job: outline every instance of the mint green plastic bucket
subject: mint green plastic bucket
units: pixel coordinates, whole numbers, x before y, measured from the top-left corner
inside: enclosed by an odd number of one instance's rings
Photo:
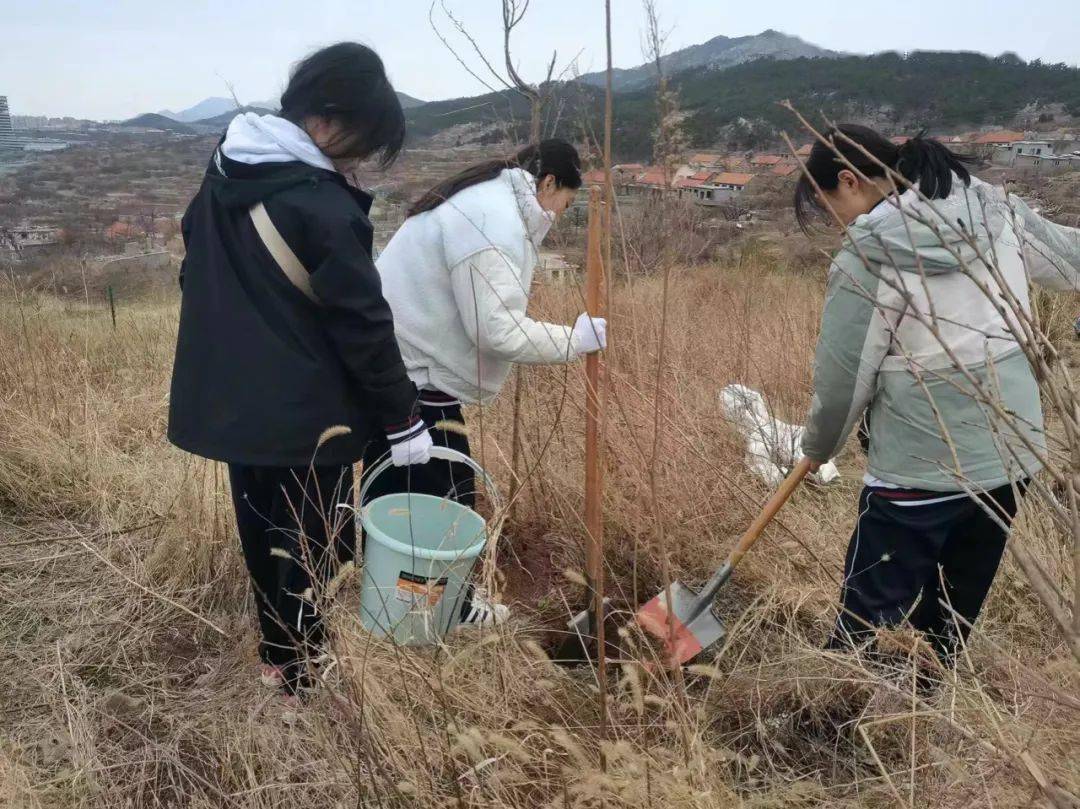
[[[361,622],[376,636],[389,637],[402,645],[436,645],[458,622],[467,580],[489,540],[486,521],[475,511],[452,500],[416,493],[396,493],[377,498],[361,508],[360,521],[366,534],[361,589]],[[482,468],[467,455],[445,447],[434,447],[432,458],[468,464],[484,482],[489,498],[498,514],[499,502],[492,480]],[[381,462],[369,473],[359,496],[362,503],[373,481],[392,466],[390,459]]]

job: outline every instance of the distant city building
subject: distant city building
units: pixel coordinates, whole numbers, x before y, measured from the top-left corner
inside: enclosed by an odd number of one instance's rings
[[[25,141],[23,147],[26,152],[50,152],[63,150],[68,148],[71,145],[66,141],[50,138],[33,138]]]
[[[15,136],[13,128],[7,100],[7,96],[0,96],[0,151],[23,150],[23,140]]]

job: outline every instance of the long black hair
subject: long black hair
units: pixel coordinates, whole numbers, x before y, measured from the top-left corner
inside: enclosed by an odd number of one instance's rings
[[[968,186],[971,176],[966,164],[976,162],[973,158],[957,155],[935,139],[926,137],[922,131],[899,146],[871,128],[855,124],[841,124],[825,133],[826,142],[816,141],[805,163],[805,171],[796,185],[794,203],[796,219],[805,232],[811,229],[814,215],[822,210],[814,184],[826,191],[835,190],[839,183],[839,172],[849,168],[844,160],[868,178],[886,177],[886,167],[896,172],[912,184],[918,184],[920,190],[928,199],[943,199],[951,193],[954,173]]]
[[[414,202],[407,212],[407,218],[432,210],[459,191],[497,177],[505,168],[521,168],[533,176],[538,182],[548,175],[553,176],[557,188],[579,189],[582,184],[580,157],[574,147],[564,140],[555,138],[526,146],[510,157],[493,159],[469,167],[436,185]]]
[[[396,159],[405,141],[405,117],[399,100],[387,77],[380,56],[370,48],[356,42],[341,42],[316,51],[298,63],[292,71],[288,85],[280,100],[281,116],[300,126],[307,117],[318,116],[340,123],[344,129],[335,146],[336,157],[364,159],[377,156],[379,164],[385,169]]]

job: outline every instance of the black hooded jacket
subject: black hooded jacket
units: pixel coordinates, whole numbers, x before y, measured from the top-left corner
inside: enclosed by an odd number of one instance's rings
[[[353,463],[362,457],[364,446],[377,428],[397,432],[415,424],[416,388],[407,376],[394,335],[392,313],[382,294],[379,275],[371,259],[373,232],[367,216],[372,197],[348,185],[340,174],[297,162],[248,165],[227,159],[218,148],[181,224],[187,254],[181,269],[182,304],[170,399],[168,437],[178,447],[201,456],[225,462],[265,466]],[[319,304],[311,301],[291,283],[260,240],[248,211],[261,200],[273,223],[309,273]],[[320,434],[336,425],[346,425],[352,432],[327,440],[315,455]]]

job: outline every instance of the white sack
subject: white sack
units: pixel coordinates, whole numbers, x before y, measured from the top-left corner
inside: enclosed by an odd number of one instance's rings
[[[801,446],[804,427],[785,423],[770,414],[763,396],[756,391],[742,385],[733,384],[724,388],[719,395],[722,409],[726,418],[745,436],[747,442],[746,467],[771,486],[777,486],[802,454]],[[818,483],[827,484],[839,479],[839,473],[832,460],[822,465],[818,471],[808,477]]]

